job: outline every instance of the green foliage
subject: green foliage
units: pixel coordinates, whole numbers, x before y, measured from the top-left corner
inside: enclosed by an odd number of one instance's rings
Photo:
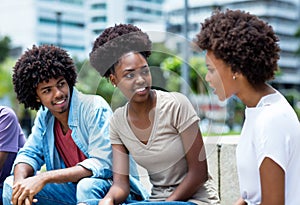
[[[285,97],[289,103],[294,109],[297,115],[299,120],[300,120],[300,92],[298,90],[294,89],[289,89],[285,91],[284,94]]]
[[[190,87],[193,92],[199,94],[203,94],[207,93],[207,84],[205,80],[206,71],[206,67],[205,60],[203,57],[196,56],[198,57],[194,57],[190,58],[189,63],[189,73]],[[182,60],[177,57],[169,57],[163,61],[161,65],[162,69],[166,72],[168,72],[167,76],[168,82],[167,81],[167,86],[169,89],[172,88],[171,90],[175,90],[179,91],[181,82],[180,80],[181,72]]]
[[[203,94],[207,94],[207,88],[208,86],[206,80],[205,82],[205,77],[207,70],[205,60],[203,57],[195,56],[197,57],[193,57],[189,60],[190,70],[190,81],[191,85],[190,85],[194,93]]]
[[[6,58],[6,60],[0,64],[0,98],[2,98],[6,96],[9,96],[10,99],[12,104],[15,104],[15,100],[14,100],[16,96],[14,92],[12,81],[12,69],[15,63],[15,61],[9,58]]]
[[[150,57],[148,59],[148,64],[152,66],[156,66],[159,67],[163,61],[167,58],[171,56],[174,56],[174,52],[167,48],[166,48],[164,44],[160,43],[153,43],[152,46],[152,51]]]
[[[78,72],[78,81],[76,85],[77,88],[84,93],[91,94],[96,94],[101,96],[109,103],[111,103],[111,99],[114,91],[114,88],[109,81],[108,82],[106,78],[101,77],[97,71],[91,66],[88,60],[83,61],[79,61],[75,58],[75,62]]]
[[[0,63],[4,62],[7,57],[8,59],[10,49],[10,45],[11,41],[9,37],[8,36],[4,36],[1,40],[0,38]]]
[[[180,83],[181,85],[180,76],[180,69],[182,62],[179,58],[175,57],[168,57],[168,58],[164,60],[161,64],[161,67],[165,74],[165,78],[167,79],[166,85],[166,89],[172,91],[180,91]]]

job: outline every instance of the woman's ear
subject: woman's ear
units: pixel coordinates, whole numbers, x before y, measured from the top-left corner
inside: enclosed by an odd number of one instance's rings
[[[117,86],[115,76],[112,74],[110,74],[109,77],[109,79],[112,85],[115,87]]]

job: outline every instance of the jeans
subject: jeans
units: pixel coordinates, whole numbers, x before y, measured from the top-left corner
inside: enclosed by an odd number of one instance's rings
[[[3,187],[0,187],[0,205],[3,205],[2,197]]]
[[[102,179],[96,178],[82,178],[77,184],[69,182],[70,183],[65,183],[59,184],[55,183],[47,184],[44,187],[40,192],[36,194],[34,198],[38,199],[38,202],[33,204],[40,205],[54,205],[58,204],[65,205],[73,205],[79,202],[85,202],[91,199],[99,199],[103,198],[108,191],[112,183],[111,180]],[[3,194],[3,205],[10,205],[12,192],[13,176],[11,176],[6,179],[4,183]]]
[[[196,204],[192,202],[182,201],[132,201],[127,204],[134,205],[196,205]]]
[[[192,202],[178,201],[146,201],[148,200],[143,201],[129,200],[128,199],[121,205],[127,205],[125,204],[132,205],[196,205],[196,204]],[[96,200],[89,200],[84,204],[91,205],[98,205],[100,199]]]

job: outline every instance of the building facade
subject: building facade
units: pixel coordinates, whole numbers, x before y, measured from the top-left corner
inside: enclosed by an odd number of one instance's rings
[[[224,10],[228,8],[231,9],[240,9],[255,14],[270,24],[273,28],[280,39],[279,43],[281,50],[279,65],[281,72],[272,83],[280,89],[286,89],[295,88],[300,91],[300,57],[296,53],[300,46],[299,43],[299,38],[295,37],[296,32],[300,28],[299,24],[300,14],[300,0],[213,0],[215,1],[207,0],[198,1],[196,0],[188,0],[188,37],[192,40],[201,28],[200,22],[203,22],[205,18],[209,17],[214,9],[219,9]],[[174,33],[182,33],[182,27],[184,20],[184,6],[182,0],[180,5],[170,5],[167,14],[167,31]]]
[[[0,36],[8,35],[11,38],[13,47],[19,52],[14,53],[16,57],[22,52],[34,44],[38,45],[45,44],[52,44],[60,46],[69,51],[71,55],[80,59],[84,59],[88,57],[88,53],[90,52],[92,43],[95,39],[106,27],[121,23],[152,23],[164,25],[163,20],[163,4],[164,0],[21,0],[0,0]]]
[[[131,23],[140,26],[144,30],[160,30],[164,25],[163,4],[165,0],[86,0],[86,5],[88,12],[86,17],[87,19],[88,42],[87,47],[90,47],[92,43],[99,34],[106,28],[110,26],[121,23]]]

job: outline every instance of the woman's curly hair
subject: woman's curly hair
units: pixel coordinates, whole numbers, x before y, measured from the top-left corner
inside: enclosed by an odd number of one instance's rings
[[[75,85],[77,76],[76,68],[73,61],[66,51],[60,48],[56,47],[52,45],[45,45],[39,46],[33,45],[33,47],[25,52],[18,60],[13,68],[13,74],[12,78],[15,92],[16,92],[18,101],[24,104],[25,108],[29,108],[33,109],[38,110],[42,103],[36,101],[37,98],[36,89],[39,83],[43,82],[47,82],[54,77],[56,79],[62,76],[65,78],[68,84],[71,89]]]
[[[279,53],[280,49],[278,43],[279,39],[275,34],[271,26],[254,15],[244,11],[236,10],[235,11],[227,9],[225,12],[215,11],[212,16],[204,21],[201,25],[202,27],[200,33],[197,35],[195,40],[197,45],[204,50],[211,50],[217,58],[221,59],[231,67],[232,71],[242,73],[252,85],[263,83],[274,78],[275,72],[278,68],[277,62],[279,58]]]
[[[111,73],[114,73],[114,67],[118,61],[121,56],[129,52],[137,52],[141,54],[146,58],[150,57],[151,51],[152,43],[147,34],[141,31],[141,29],[131,24],[120,24],[113,27],[106,28],[100,36],[94,42],[92,50],[90,54],[90,62],[93,67],[104,77],[108,78]]]

